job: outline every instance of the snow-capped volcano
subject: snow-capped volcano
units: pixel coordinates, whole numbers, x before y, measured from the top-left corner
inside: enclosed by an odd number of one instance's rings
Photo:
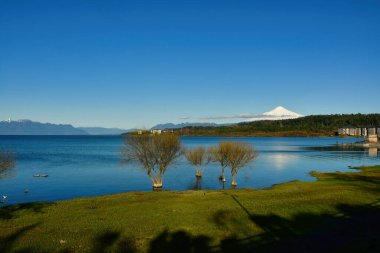
[[[291,111],[281,106],[277,106],[276,108],[268,112],[261,114],[249,119],[248,121],[268,120],[275,120],[288,119],[292,119],[296,118],[303,117],[303,115]]]
[[[282,117],[291,117],[293,118],[302,117],[303,115],[293,112],[281,106],[279,106],[274,109],[268,112],[263,113],[263,115],[271,116]]]

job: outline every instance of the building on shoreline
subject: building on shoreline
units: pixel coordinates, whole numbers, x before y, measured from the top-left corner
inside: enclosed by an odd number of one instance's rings
[[[378,142],[378,141],[380,137],[380,127],[378,126],[362,127],[358,127],[346,126],[338,129],[338,134],[341,135],[353,136],[364,137],[366,138],[368,142]]]
[[[162,130],[158,129],[152,129],[151,132],[151,134],[161,134],[162,132]]]

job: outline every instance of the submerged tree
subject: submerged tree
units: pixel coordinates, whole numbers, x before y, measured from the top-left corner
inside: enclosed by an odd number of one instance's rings
[[[209,153],[211,157],[212,161],[217,162],[220,164],[221,168],[221,173],[220,180],[224,182],[226,182],[225,173],[225,169],[227,166],[227,158],[232,146],[232,142],[230,141],[222,141],[224,142],[220,142],[215,146],[209,148]]]
[[[231,142],[231,146],[227,156],[227,165],[230,167],[231,171],[232,183],[230,184],[234,187],[237,186],[235,179],[236,174],[238,173],[239,169],[245,166],[258,156],[256,152],[251,145],[245,143],[237,142]]]
[[[8,152],[4,151],[0,149],[0,178],[6,177],[8,169],[14,166],[14,160],[12,154]]]
[[[185,152],[185,156],[189,163],[190,163],[195,166],[196,173],[196,177],[198,178],[202,177],[202,172],[203,174],[206,165],[210,162],[211,158],[210,156],[204,147],[200,146],[193,149],[186,150]]]
[[[142,167],[147,173],[151,180],[154,189],[162,188],[163,182],[163,176],[166,170],[173,161],[181,155],[181,142],[178,136],[171,134],[150,135],[146,134],[142,135],[128,134],[125,138],[126,147],[122,150],[125,161],[138,161]]]

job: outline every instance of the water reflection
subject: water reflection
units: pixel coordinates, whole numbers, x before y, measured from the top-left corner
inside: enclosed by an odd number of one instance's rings
[[[335,145],[320,146],[304,147],[300,147],[301,150],[318,151],[362,151],[366,150],[366,148],[351,144],[346,144],[342,145],[339,144]]]
[[[13,155],[9,152],[0,149],[0,179],[7,178],[14,176],[14,170],[15,164]]]
[[[219,176],[218,178],[220,186],[222,187],[220,188],[224,190],[225,189],[226,181],[225,179],[224,181],[222,176]]]
[[[0,171],[0,180],[3,179],[8,179],[14,177],[16,175],[16,171],[14,166],[10,167],[6,170],[4,170]]]
[[[370,157],[377,157],[378,155],[378,149],[376,148],[369,148],[368,151]]]
[[[195,177],[196,179],[195,183],[190,186],[189,189],[192,190],[202,190],[202,177]]]
[[[293,162],[297,159],[297,157],[291,154],[287,153],[273,153],[267,155],[267,158],[276,170],[281,170],[285,169]]]
[[[304,147],[300,149],[310,153],[304,153],[303,156],[307,156],[313,158],[319,159],[334,160],[346,160],[347,158],[355,160],[361,160],[365,158],[377,159],[378,155],[378,147],[364,147],[353,144],[347,144],[343,145],[336,145],[316,147]]]
[[[205,183],[207,184],[207,181],[206,179],[204,183],[202,180],[202,177],[195,177],[195,182],[188,187],[187,189],[192,190],[202,190],[203,188],[208,189],[207,185],[206,186],[202,185]],[[218,189],[226,189],[226,181],[221,180],[221,179],[219,176],[218,179],[220,188]]]

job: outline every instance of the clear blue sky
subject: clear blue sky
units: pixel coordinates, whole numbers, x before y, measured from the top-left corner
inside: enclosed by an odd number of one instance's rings
[[[280,105],[301,114],[364,113],[380,113],[380,1],[376,0],[240,1],[203,0],[193,1],[77,1],[1,0],[0,5],[0,118],[29,119],[42,122],[69,123],[75,126],[136,127],[149,127],[157,123],[195,121],[203,117],[245,113],[262,113]],[[180,117],[192,117],[185,120]]]

